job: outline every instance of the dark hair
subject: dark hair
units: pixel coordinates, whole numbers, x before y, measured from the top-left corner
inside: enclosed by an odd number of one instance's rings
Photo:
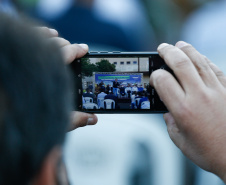
[[[91,90],[89,88],[86,89],[86,90],[88,94]]]
[[[68,72],[63,62],[59,49],[55,43],[49,43],[35,31],[35,29],[18,19],[12,19],[0,13],[0,184],[8,185],[23,184],[28,184],[39,171],[44,159],[54,146],[61,145],[64,139],[65,132],[69,122],[69,115],[71,107],[70,86]]]
[[[101,85],[100,92],[105,92],[105,88],[106,87],[102,86]]]

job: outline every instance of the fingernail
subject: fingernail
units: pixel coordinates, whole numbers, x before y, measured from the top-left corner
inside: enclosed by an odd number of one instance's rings
[[[94,119],[92,118],[88,118],[87,123],[87,125],[91,125],[95,124],[94,121]]]
[[[183,41],[180,41],[176,43],[176,47],[181,48],[188,45],[189,44]]]
[[[49,30],[52,35],[56,35],[57,37],[58,33],[55,29],[49,29]]]
[[[79,46],[86,50],[88,50],[88,45],[86,44],[79,44]]]
[[[170,44],[164,43],[163,43],[159,45],[157,49],[158,50],[159,50],[169,45]]]

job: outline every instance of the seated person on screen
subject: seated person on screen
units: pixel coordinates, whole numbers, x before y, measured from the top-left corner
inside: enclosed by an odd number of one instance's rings
[[[141,98],[139,103],[138,108],[141,109],[141,106],[142,102],[149,101],[148,97],[148,93],[146,92],[142,94],[145,95]],[[150,107],[150,106],[149,105],[149,107]]]
[[[132,91],[131,89],[132,93],[134,92],[138,92],[137,84],[132,84]]]
[[[141,109],[141,106],[142,102],[147,101],[149,101],[148,96],[148,94],[147,93],[143,93],[143,97],[141,98],[139,102],[138,109]]]
[[[93,93],[93,83],[90,83],[88,87],[89,88],[91,93]]]
[[[126,86],[125,91],[128,95],[128,98],[131,98],[131,93],[132,89],[130,84],[128,82],[127,88]]]
[[[109,84],[106,86],[106,94],[110,94],[109,93],[111,90],[111,88]]]
[[[126,92],[125,94],[125,88],[122,84],[122,86],[120,86],[120,92],[121,96],[125,96]]]
[[[143,85],[142,87],[142,83],[138,88],[138,92],[143,92],[144,90]]]
[[[105,87],[103,85],[100,89],[100,93],[97,95],[97,99],[102,98],[106,98],[104,97],[108,94],[105,93]]]
[[[91,91],[88,87],[86,90],[86,93],[83,94],[83,97],[89,97],[93,98],[93,99],[95,103],[96,101],[95,97],[96,98],[95,94],[91,93]]]
[[[137,92],[137,96],[135,98],[135,105],[138,110],[139,108],[139,102],[142,97],[143,99],[143,93],[139,92]],[[136,92],[136,91],[135,90],[135,92]],[[137,105],[137,103],[138,103],[138,104]]]
[[[136,91],[132,93],[131,98],[131,109],[135,109],[135,103],[136,105],[135,99],[137,96],[137,92]]]
[[[113,92],[110,92],[109,94],[104,97],[104,99],[111,99],[115,101],[115,108],[118,109],[120,108],[118,104],[118,98],[119,97],[115,96]]]

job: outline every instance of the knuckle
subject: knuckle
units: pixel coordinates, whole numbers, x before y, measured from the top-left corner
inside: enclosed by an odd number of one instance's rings
[[[212,62],[204,55],[202,55],[205,61],[209,64]]]
[[[201,90],[200,94],[199,92],[199,98],[204,105],[210,106],[212,103],[212,98],[211,94],[204,91],[204,90]]]
[[[65,45],[70,45],[70,42],[67,40],[63,38],[59,37],[58,36],[59,42],[60,42],[64,44]]]
[[[209,73],[209,66],[203,63],[200,63],[198,67],[197,68],[198,72],[200,76],[205,76],[203,75],[207,73],[208,71]]]
[[[177,58],[177,60],[176,60],[174,65],[175,67],[181,69],[179,68],[183,68],[187,66],[189,62],[189,60],[187,58],[183,57],[181,58]]]
[[[171,59],[169,60],[172,62],[170,62],[172,66],[176,67],[174,68],[180,68],[178,69],[182,68],[187,67],[188,63],[189,65],[190,60],[189,58],[180,54],[179,54],[178,50],[180,49],[173,47],[172,47],[168,49],[165,54],[165,58]]]
[[[215,74],[216,74],[217,77],[224,77],[224,73],[220,70],[217,70]]]

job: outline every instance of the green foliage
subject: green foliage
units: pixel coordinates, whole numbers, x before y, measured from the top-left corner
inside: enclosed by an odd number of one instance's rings
[[[96,65],[98,72],[115,72],[116,68],[115,70],[115,65],[110,63],[109,60],[103,59],[101,59],[101,61],[96,63]]]
[[[92,76],[93,74],[93,72],[97,71],[97,68],[95,64],[91,64],[91,63],[89,58],[84,58],[81,60],[82,70],[82,76]]]
[[[82,70],[82,76],[92,76],[93,74],[93,72],[114,72],[116,71],[115,66],[115,65],[110,63],[109,61],[105,59],[101,59],[100,62],[95,63],[97,64],[93,64],[91,63],[89,58],[84,58],[81,60]]]

